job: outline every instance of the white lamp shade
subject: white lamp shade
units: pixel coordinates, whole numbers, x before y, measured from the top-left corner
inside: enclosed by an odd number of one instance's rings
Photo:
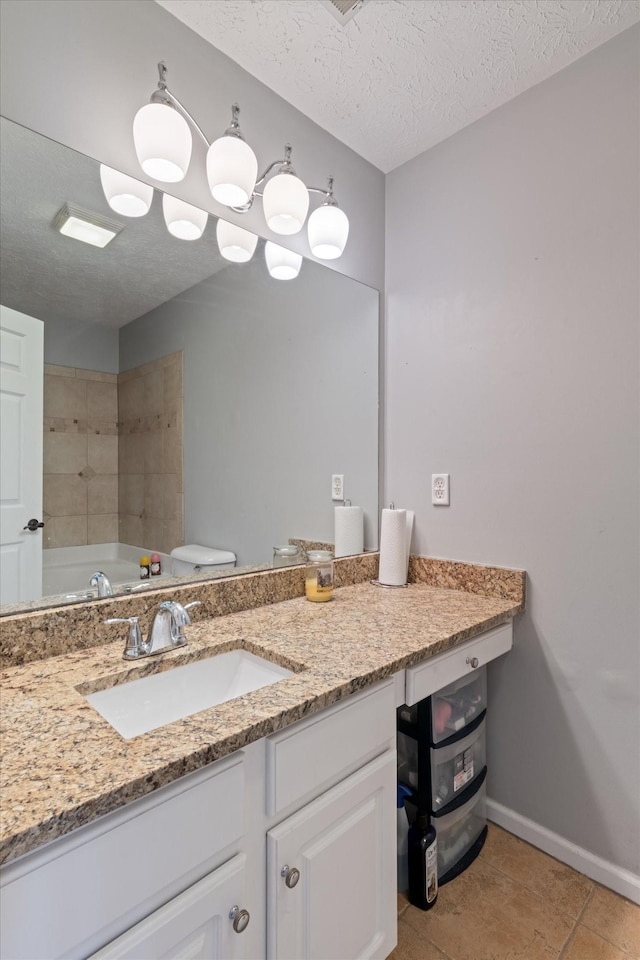
[[[263,202],[264,215],[269,227],[273,232],[283,235],[290,235],[299,232],[303,225],[308,211],[309,203],[309,194],[307,188],[299,178],[292,174],[279,174],[268,181],[264,189]]]
[[[246,262],[251,259],[255,251],[258,239],[256,235],[245,229],[223,220],[218,220],[216,231],[217,240],[221,255],[232,262]]]
[[[302,260],[302,256],[268,240],[265,245],[265,257],[267,266],[269,273],[273,278],[287,280],[296,278],[300,270]]]
[[[329,260],[340,257],[346,244],[349,228],[349,221],[344,211],[334,205],[323,205],[316,209],[309,218],[308,225],[308,237],[311,251],[317,258]]]
[[[182,180],[186,174],[190,162],[192,146],[192,138],[188,123],[172,106],[159,103],[149,103],[137,111],[133,123],[133,134],[136,153],[142,168],[146,174],[161,182],[177,182]]]
[[[220,203],[229,206],[242,206],[250,200],[256,182],[258,170],[257,158],[247,143],[237,137],[223,136],[212,143],[208,150],[206,162],[208,183],[213,197]]]
[[[208,216],[207,212],[184,201],[164,193],[163,198],[163,214],[168,231],[177,238],[185,240],[196,240],[201,237],[206,226]]]
[[[100,179],[107,202],[112,209],[123,216],[134,217],[142,217],[149,211],[153,196],[153,187],[112,168],[100,164]]]

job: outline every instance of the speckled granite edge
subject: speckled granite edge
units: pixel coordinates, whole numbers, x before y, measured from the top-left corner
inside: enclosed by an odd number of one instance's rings
[[[289,538],[289,544],[298,547],[304,551],[313,550],[329,550],[333,552],[334,548],[334,544],[330,542],[296,538]]]
[[[304,566],[294,566],[186,584],[175,584],[165,588],[74,605],[5,617],[0,620],[0,669],[16,666],[78,650],[84,650],[113,640],[120,633],[124,641],[126,627],[103,624],[104,619],[138,616],[144,634],[148,630],[152,616],[161,601],[170,597],[184,604],[198,600],[202,605],[192,611],[192,620],[198,621],[276,603],[304,595]],[[335,560],[335,586],[354,585],[376,577],[379,554],[371,553]]]
[[[519,611],[525,610],[526,588],[526,573],[522,570],[512,569],[425,557],[411,556],[409,564],[409,574],[408,578],[410,583],[424,583],[431,586],[456,590],[514,601],[519,604]]]

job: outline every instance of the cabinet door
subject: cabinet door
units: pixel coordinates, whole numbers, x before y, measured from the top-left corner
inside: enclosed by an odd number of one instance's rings
[[[246,880],[246,858],[242,853],[209,874],[93,955],[89,960],[179,960],[242,960],[246,955],[247,934],[235,932],[230,914],[232,907],[245,908],[243,900]]]
[[[396,751],[389,750],[267,833],[268,960],[354,960],[360,958],[386,958],[396,944],[396,902],[395,825]],[[299,879],[291,872],[286,877],[285,865],[291,871],[299,871]]]

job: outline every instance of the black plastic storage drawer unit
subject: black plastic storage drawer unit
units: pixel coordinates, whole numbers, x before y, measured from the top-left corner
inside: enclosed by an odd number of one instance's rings
[[[484,666],[411,707],[403,706],[398,709],[398,780],[410,788],[413,794],[406,802],[410,822],[419,810],[429,813],[438,835],[438,866],[439,884],[445,883],[464,870],[480,852],[487,834],[485,804],[486,750],[485,732],[486,718],[486,670]]]

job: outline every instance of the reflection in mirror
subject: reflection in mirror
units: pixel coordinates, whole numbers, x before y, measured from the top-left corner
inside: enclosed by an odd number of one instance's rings
[[[235,559],[235,570],[271,567],[274,547],[294,539],[333,542],[332,474],[344,474],[344,495],[365,510],[365,549],[377,548],[378,476],[378,292],[308,259],[293,281],[277,281],[268,274],[262,239],[249,263],[231,263],[219,254],[215,218],[209,217],[202,238],[190,243],[172,236],[166,228],[161,192],[155,190],[148,215],[134,218],[118,215],[108,206],[101,184],[99,163],[2,118],[2,305],[44,321],[44,366],[43,502],[29,507],[29,517],[43,513],[43,588],[30,596],[75,594],[69,602],[85,600],[92,572],[104,570],[115,590],[146,587],[139,579],[139,556],[158,552],[164,575],[172,573],[170,553],[184,543],[224,552],[213,560]],[[118,222],[122,229],[103,249],[61,235],[51,224],[65,202]],[[199,580],[210,571],[186,566],[178,571]]]

